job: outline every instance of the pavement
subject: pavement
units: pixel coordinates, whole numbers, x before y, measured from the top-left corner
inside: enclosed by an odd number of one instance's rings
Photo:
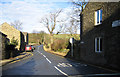
[[[14,62],[19,61],[24,58],[30,56],[32,56],[32,53],[30,52],[22,52],[24,53],[20,53],[20,55],[10,59],[0,60],[0,66],[3,66],[9,63],[10,63]]]

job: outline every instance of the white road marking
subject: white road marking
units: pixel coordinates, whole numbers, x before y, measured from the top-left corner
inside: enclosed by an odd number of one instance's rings
[[[38,51],[40,54],[44,56],[49,63],[51,63],[51,61],[44,55],[42,54],[44,53],[41,53]]]
[[[43,56],[46,58],[46,56],[44,54]]]
[[[51,62],[47,57],[46,59],[50,64]]]
[[[71,67],[73,66],[69,63],[65,63],[70,67]]]
[[[43,55],[41,52],[37,51],[39,53],[42,55]]]
[[[38,50],[39,53],[43,55],[50,64],[52,62],[44,55],[42,54],[44,53],[40,53]]]
[[[36,52],[41,53],[39,51]]]
[[[56,66],[61,67],[71,67],[73,66],[69,63],[58,63],[58,65]]]
[[[42,55],[43,55],[41,52],[37,51],[39,53]]]
[[[68,75],[55,66],[54,65],[55,69],[56,69],[63,74],[67,76],[68,76]]]

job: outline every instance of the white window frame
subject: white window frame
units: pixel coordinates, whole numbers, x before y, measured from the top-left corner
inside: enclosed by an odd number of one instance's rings
[[[26,35],[25,36],[25,42],[27,42]]]
[[[102,13],[102,9],[95,11],[95,25],[99,25],[102,24],[101,20],[102,22],[101,16],[102,18],[102,14],[100,13]],[[97,22],[98,14],[99,11],[99,22]]]
[[[96,37],[95,40],[95,52],[103,52],[100,50],[102,50],[100,46],[101,46],[101,39],[103,38],[100,37]],[[98,46],[97,42],[98,44],[97,40],[99,40],[99,49],[97,51],[97,44]]]

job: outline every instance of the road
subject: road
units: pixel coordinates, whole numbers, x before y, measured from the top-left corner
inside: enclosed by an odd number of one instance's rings
[[[14,75],[21,76],[34,76],[32,77],[37,76],[53,76],[51,77],[56,76],[54,77],[59,76],[74,76],[74,77],[78,75],[82,76],[86,76],[93,75],[91,76],[102,75],[100,76],[104,75],[109,74],[107,75],[112,74],[116,74],[116,72],[111,71],[107,69],[100,68],[77,62],[67,58],[62,57],[49,53],[45,51],[44,52],[43,45],[39,45],[41,46],[37,46],[33,53],[33,56],[27,59],[24,59],[20,61],[3,66],[2,71],[3,76],[5,75],[14,77],[13,76],[13,75],[16,76]]]

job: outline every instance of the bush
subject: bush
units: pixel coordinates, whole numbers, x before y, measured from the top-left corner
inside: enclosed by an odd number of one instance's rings
[[[5,55],[5,58],[8,59],[12,57],[14,57],[18,55],[19,53],[17,49],[14,48],[18,45],[18,40],[17,39],[15,40],[14,36],[11,40],[11,43],[7,42]]]
[[[16,48],[15,50],[15,45],[7,45],[5,55],[6,60],[7,59],[17,56],[19,53],[19,52]]]
[[[63,39],[55,39],[52,45],[51,44],[52,50],[57,51],[59,51],[63,49],[66,49],[68,45],[68,41]]]
[[[18,44],[18,40],[13,37],[11,40],[11,43],[8,42],[8,45],[12,45],[17,46]]]

